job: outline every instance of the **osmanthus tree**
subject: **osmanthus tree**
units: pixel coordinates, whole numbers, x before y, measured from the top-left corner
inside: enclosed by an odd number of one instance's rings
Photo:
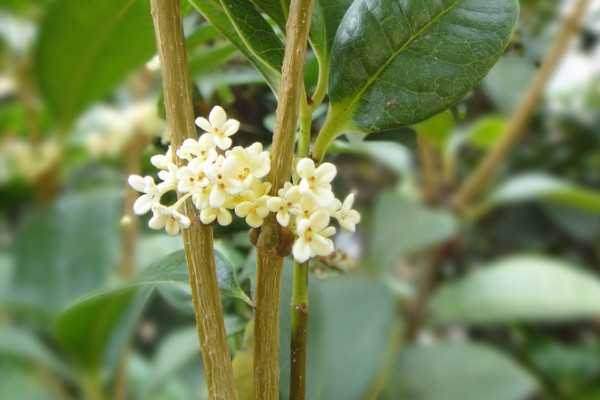
[[[151,228],[166,228],[169,233],[183,232],[199,335],[211,398],[233,399],[237,397],[219,297],[212,245],[211,223],[230,224],[232,209],[255,230],[252,236],[257,249],[254,337],[254,393],[256,399],[279,399],[279,300],[284,257],[291,252],[295,261],[292,288],[290,398],[301,399],[305,397],[307,324],[309,308],[307,260],[315,256],[327,256],[333,252],[331,217],[352,231],[361,218],[352,208],[352,194],[342,202],[334,198],[330,185],[337,172],[334,165],[321,162],[330,143],[345,131],[371,133],[414,124],[440,113],[458,101],[477,85],[506,48],[517,18],[517,2],[447,1],[415,2],[384,1],[324,2],[309,0],[248,2],[240,1],[193,1],[194,6],[242,51],[268,82],[278,101],[271,153],[263,152],[260,144],[229,149],[240,122],[227,119],[223,108],[213,108],[207,120],[201,116],[195,122],[206,132],[196,139],[185,44],[178,1],[154,0],[151,6],[162,69],[166,111],[172,142],[170,151],[153,162],[162,169],[158,186],[150,177],[131,176],[130,185],[145,194],[135,202],[137,214],[152,210]],[[308,95],[302,82],[308,38],[319,63],[319,79],[314,93]],[[311,148],[312,114],[327,95],[330,101],[326,118]],[[177,190],[179,201],[169,206],[159,203],[164,191]],[[265,18],[265,14],[273,20],[285,38],[285,45]],[[295,131],[300,116],[300,129]]]
[[[187,358],[199,341],[203,366],[193,371],[198,381],[205,382],[210,399],[451,399],[519,399],[531,394],[541,386],[528,372],[505,355],[485,345],[444,343],[425,348],[412,345],[425,323],[481,325],[526,320],[551,320],[599,314],[600,283],[559,262],[531,256],[502,259],[432,294],[432,277],[452,251],[459,218],[474,220],[494,206],[533,197],[549,199],[599,213],[598,195],[558,180],[527,176],[499,187],[474,208],[471,204],[517,139],[566,43],[586,7],[581,0],[565,29],[503,138],[493,143],[483,162],[456,192],[440,196],[432,158],[446,151],[453,117],[445,111],[473,91],[508,46],[520,9],[516,0],[190,0],[182,4],[179,0],[55,1],[45,17],[34,52],[37,84],[54,122],[57,136],[63,140],[78,115],[158,51],[170,148],[150,159],[159,179],[140,173],[140,143],[148,143],[144,135],[134,135],[128,184],[142,195],[128,198],[122,223],[124,243],[133,240],[134,215],[152,213],[148,227],[183,237],[183,249],[155,261],[132,277],[129,270],[121,286],[98,290],[98,281],[108,281],[117,245],[106,240],[120,237],[108,223],[118,221],[118,195],[67,196],[29,222],[20,236],[12,302],[43,314],[54,328],[45,334],[59,344],[70,364],[18,329],[0,330],[0,346],[15,341],[15,352],[39,360],[69,385],[77,386],[85,398],[96,399],[118,394],[128,339],[151,290],[164,284],[189,285],[196,324],[193,334],[180,335],[163,346],[153,384],[141,391],[140,398],[151,398],[169,366]],[[362,268],[372,274],[349,274],[322,280],[309,273],[310,264],[337,260],[333,237],[342,230],[354,232],[362,217],[353,207],[355,192],[337,198],[331,187],[339,168],[324,159],[329,152],[364,154],[408,175],[396,144],[336,140],[341,134],[369,135],[411,126],[417,132],[422,186],[414,198],[386,192],[379,199],[372,219],[373,237]],[[218,104],[195,116],[191,78],[227,61],[237,51],[243,55],[271,90],[277,105],[271,148],[258,143],[236,146],[240,123]],[[236,281],[231,253],[213,239],[213,228],[232,224],[237,218],[245,220],[254,250],[244,259],[252,299]],[[389,285],[391,268],[415,253],[423,274],[415,289]],[[102,243],[97,252],[80,249],[68,260],[53,250],[79,239]],[[224,311],[222,295],[238,299],[245,308],[242,323]],[[28,273],[41,264],[48,265],[47,286],[31,286]],[[183,14],[208,22],[184,36]],[[311,87],[305,83],[305,66],[316,59],[316,81]],[[555,308],[552,288],[559,287],[566,300]],[[232,344],[230,332],[244,330],[244,344]],[[51,235],[53,240],[36,252],[30,246]],[[91,271],[80,280],[76,271],[85,262]],[[523,185],[536,189],[522,194]],[[59,285],[69,296],[54,291]],[[396,358],[401,343],[408,345]],[[214,39],[215,45],[197,49]]]

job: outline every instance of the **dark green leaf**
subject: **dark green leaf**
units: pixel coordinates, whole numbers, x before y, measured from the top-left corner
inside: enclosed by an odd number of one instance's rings
[[[458,101],[478,84],[500,56],[508,42],[517,19],[518,5],[515,0],[482,1],[478,0],[455,0],[410,2],[394,0],[373,1],[356,0],[342,19],[333,45],[329,89],[331,104],[329,123],[335,127],[369,133],[414,124],[446,109]]]
[[[507,204],[536,200],[540,200],[562,205],[568,206],[592,213],[600,215],[600,193],[596,191],[580,187],[564,180],[542,173],[523,173],[508,180],[495,189],[488,200],[488,202],[494,205]]]
[[[344,15],[354,0],[315,0],[312,15],[311,28],[309,34],[312,47],[319,61],[321,68],[326,68],[324,72],[328,74],[330,59],[330,55],[334,39],[339,25]]]
[[[103,1],[83,0],[59,0],[54,2],[48,10],[41,27],[35,54],[36,72],[41,92],[60,124],[68,125],[77,114],[94,101],[107,94],[130,73],[145,62],[149,60],[156,51],[155,41],[149,2],[142,0],[107,0]]]
[[[255,4],[267,15],[275,22],[282,32],[285,32],[285,29],[290,0],[250,0]]]
[[[117,262],[119,243],[119,221],[122,210],[122,193],[118,191],[95,190],[87,193],[65,195],[48,207],[37,212],[24,227],[16,239],[15,252],[15,266],[13,284],[10,291],[10,301],[25,306],[51,313],[57,311],[69,301],[104,284]]]
[[[457,224],[453,215],[446,211],[427,208],[416,201],[402,196],[396,193],[387,192],[380,196],[375,207],[374,226],[377,228],[374,233],[371,249],[371,261],[378,270],[384,270],[392,266],[403,257],[414,251],[421,250],[450,237],[456,232]]]
[[[284,46],[268,23],[249,1],[243,0],[230,0],[219,2],[215,0],[189,0],[206,18],[213,26],[223,33],[263,76],[266,81],[274,92],[278,92],[281,67],[283,62]]]
[[[128,341],[131,335],[152,288],[147,288],[136,293],[132,290],[88,297],[71,305],[66,311],[59,315],[55,323],[55,332],[64,349],[79,366],[89,370],[98,370],[103,367],[110,373],[114,372],[118,362],[118,355]]]
[[[436,292],[431,302],[433,320],[438,323],[451,323],[455,322],[480,324],[516,321],[557,321],[600,316],[600,280],[567,263],[538,256],[512,256],[498,261],[488,266],[484,266],[455,283],[448,284]]]
[[[400,352],[388,381],[379,398],[383,400],[483,400],[519,400],[527,398],[534,393],[538,385],[529,373],[499,352],[486,346],[475,344],[439,344],[431,346],[405,348]]]

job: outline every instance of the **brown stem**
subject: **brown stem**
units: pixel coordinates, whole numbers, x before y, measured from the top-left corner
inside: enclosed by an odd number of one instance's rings
[[[461,187],[454,197],[452,203],[454,208],[460,212],[486,187],[498,167],[512,148],[523,136],[528,123],[542,93],[553,72],[565,53],[571,37],[577,32],[590,0],[578,0],[571,15],[565,19],[555,41],[540,68],[498,143],[488,153],[468,179]]]
[[[130,278],[133,274],[135,269],[135,256],[137,241],[139,235],[138,220],[133,211],[133,205],[139,195],[130,185],[125,184],[125,195],[123,213],[121,224],[122,237],[121,246],[121,257],[119,269],[119,276],[124,279]],[[135,175],[140,175],[141,171],[140,160],[143,150],[148,143],[147,137],[141,132],[135,132],[127,144],[123,153],[125,160],[125,164],[126,176]]]
[[[409,310],[407,327],[405,333],[405,338],[407,342],[414,342],[427,316],[427,309],[429,297],[431,292],[436,275],[442,260],[447,251],[447,244],[443,244],[435,248],[431,253],[426,256],[426,263],[423,268],[420,275],[415,300]]]
[[[197,328],[210,398],[214,400],[237,400],[229,349],[224,324],[222,305],[215,269],[212,228],[200,224],[196,211],[189,199],[184,204],[183,210],[192,222],[189,228],[182,230]],[[194,122],[191,87],[188,69],[188,61],[182,24],[182,18],[179,0],[151,0],[151,11],[154,24],[162,71],[166,114],[174,154],[186,138],[197,138]],[[182,160],[176,159],[181,167]]]
[[[280,228],[273,213],[264,222],[257,243],[257,271],[254,362],[255,396],[257,400],[278,400],[279,372],[278,356],[279,340],[279,308],[281,277],[283,258],[277,251],[280,246]],[[292,0],[286,27],[286,45],[282,70],[282,79],[276,118],[272,148],[271,165],[268,181],[272,184],[271,195],[276,196],[278,190],[290,179],[293,156],[295,133],[299,111],[299,102],[302,91],[305,56],[312,11],[313,0]]]
[[[430,141],[423,135],[417,135],[418,155],[421,173],[421,180],[423,201],[427,204],[431,204],[437,198],[436,169],[435,151]]]

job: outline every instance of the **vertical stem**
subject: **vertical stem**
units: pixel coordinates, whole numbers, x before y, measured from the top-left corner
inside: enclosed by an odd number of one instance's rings
[[[119,271],[120,277],[125,279],[129,278],[133,275],[135,267],[135,254],[137,241],[139,234],[138,221],[137,217],[133,211],[133,205],[139,195],[130,185],[125,184],[125,195],[123,213],[123,217],[121,221],[122,238],[121,249],[121,255]],[[135,175],[140,175],[141,170],[140,159],[144,148],[149,142],[141,132],[134,132],[133,136],[127,144],[123,153],[125,161],[126,176]]]
[[[570,39],[579,27],[590,0],[578,0],[571,15],[565,20],[553,44],[527,92],[521,101],[500,140],[485,157],[456,194],[452,202],[455,209],[459,211],[463,210],[473,198],[477,196],[486,186],[493,176],[497,168],[517,142],[522,138],[530,118],[533,113],[547,83],[551,77],[553,72],[566,51]]]
[[[308,286],[308,262],[300,263],[294,262],[293,286],[291,308],[291,341],[290,345],[291,353],[290,384],[290,400],[304,400],[305,396],[306,376],[306,349],[308,318],[309,309]]]
[[[183,210],[192,222],[189,228],[182,231],[197,327],[209,392],[209,397],[214,400],[237,400],[229,349],[224,324],[222,305],[216,274],[214,256],[212,228],[200,224],[197,213],[189,198],[184,204]],[[174,155],[186,138],[197,138],[194,122],[191,87],[188,69],[187,54],[183,32],[180,0],[151,0],[151,10],[162,69],[166,113]],[[181,166],[182,160],[176,159]]]
[[[418,154],[419,158],[421,177],[422,196],[425,203],[429,204],[435,200],[437,194],[436,191],[436,161],[434,156],[435,152],[431,142],[423,135],[417,135]]]
[[[255,396],[256,400],[278,400],[279,374],[278,356],[279,340],[279,309],[281,278],[283,259],[276,251],[280,246],[280,228],[276,220],[275,215],[271,213],[264,222],[257,243],[257,271],[254,362]],[[305,57],[313,4],[313,0],[292,0],[286,27],[286,44],[282,72],[282,80],[273,139],[270,172],[267,180],[272,184],[271,195],[276,196],[277,192],[290,178],[293,157],[295,133],[299,110],[299,102],[302,91]]]

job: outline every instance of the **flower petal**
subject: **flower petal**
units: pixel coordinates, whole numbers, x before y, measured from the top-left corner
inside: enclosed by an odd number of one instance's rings
[[[306,262],[310,258],[311,252],[310,248],[304,239],[305,238],[299,237],[295,242],[293,246],[292,251],[294,258],[300,263]]]
[[[212,126],[217,129],[220,130],[226,121],[227,117],[225,112],[223,108],[219,106],[215,106],[211,111],[209,114],[209,120]]]

